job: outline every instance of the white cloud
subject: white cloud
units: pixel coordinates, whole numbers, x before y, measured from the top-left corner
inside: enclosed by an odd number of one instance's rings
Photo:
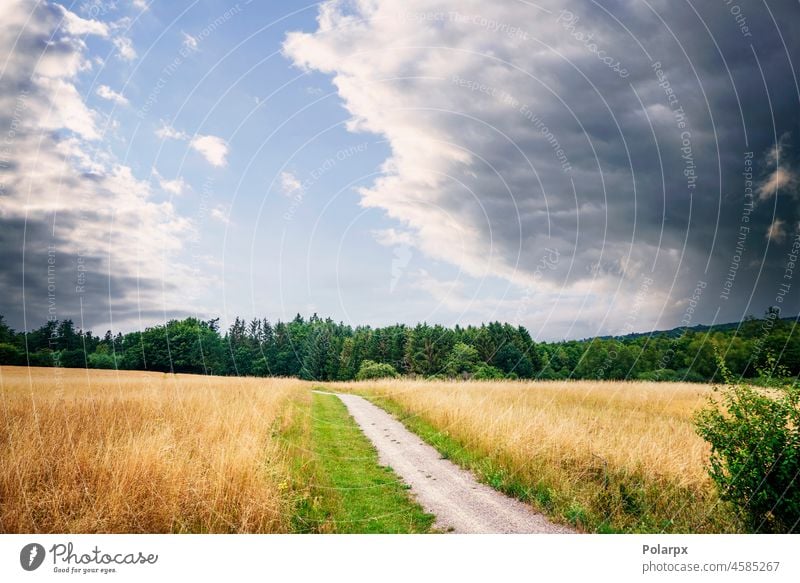
[[[378,230],[374,230],[371,232],[376,241],[381,245],[389,247],[400,245],[414,246],[415,242],[413,234],[407,231],[400,231],[393,228]]]
[[[43,109],[42,116],[39,122],[40,128],[53,130],[64,129],[72,131],[84,138],[90,140],[97,140],[100,136],[96,123],[97,114],[86,106],[77,89],[68,78],[50,77],[36,77],[36,85],[50,97],[49,107]]]
[[[219,167],[224,167],[227,163],[226,159],[229,151],[227,143],[221,138],[213,135],[197,135],[191,139],[189,146],[202,155],[212,166]]]
[[[218,205],[211,209],[210,213],[210,217],[215,220],[223,224],[228,225],[231,223],[228,209],[222,205]]]
[[[318,33],[289,33],[283,50],[298,66],[334,74],[334,83],[351,117],[348,129],[386,135],[393,153],[384,165],[384,174],[371,187],[359,190],[362,206],[383,209],[389,216],[413,228],[417,245],[430,257],[455,264],[474,277],[496,275],[523,283],[527,275],[494,249],[485,222],[517,215],[511,193],[498,193],[506,199],[493,201],[492,215],[485,218],[481,199],[457,187],[458,181],[474,183],[476,156],[493,149],[491,133],[467,127],[464,120],[442,112],[462,112],[482,119],[506,109],[505,131],[522,140],[524,119],[508,116],[507,106],[480,103],[446,79],[455,72],[478,78],[488,73],[497,73],[497,84],[509,89],[519,84],[511,73],[503,75],[499,67],[487,69],[486,60],[478,56],[487,44],[485,35],[475,33],[475,27],[467,23],[419,21],[407,15],[431,13],[431,5],[415,0],[399,5],[387,0],[355,3],[355,11],[345,10],[339,2],[327,2],[320,7]],[[477,2],[439,2],[437,9],[489,15],[498,22],[521,22],[521,10],[503,5],[486,6]],[[490,35],[492,52],[501,58],[528,59],[528,49],[509,38]],[[441,45],[444,37],[455,51],[430,51],[421,47]],[[379,82],[375,79],[396,79],[418,77],[421,81],[406,81],[401,84]],[[521,54],[509,57],[512,48]]]
[[[760,200],[766,200],[776,195],[782,190],[791,190],[794,195],[800,184],[800,174],[791,166],[786,152],[789,133],[785,133],[764,155],[765,163],[775,168],[763,179],[757,187],[757,192]]]
[[[149,9],[149,0],[132,0],[132,6],[142,11],[145,11]]]
[[[196,51],[198,48],[198,41],[195,37],[188,33],[183,31],[181,32],[183,39],[182,44],[187,50]]]
[[[786,237],[785,221],[777,218],[772,222],[767,231],[766,236],[767,239],[776,243],[781,243]]]
[[[302,192],[302,183],[292,172],[284,171],[280,175],[280,185],[281,191],[285,196],[290,197],[298,192]]]
[[[130,38],[121,36],[114,39],[113,43],[117,50],[117,54],[120,59],[127,61],[131,61],[137,58],[137,53]]]
[[[760,199],[765,200],[774,196],[780,191],[791,187],[797,185],[798,181],[798,177],[794,171],[787,167],[778,167],[765,178],[758,187],[757,191]]]
[[[119,105],[128,105],[129,101],[121,94],[115,91],[106,85],[100,85],[95,93],[102,98],[113,102]]]
[[[185,133],[176,129],[172,126],[162,120],[162,125],[155,133],[158,138],[163,140],[170,139],[180,140],[184,140],[188,139],[188,134]]]
[[[61,10],[63,18],[62,28],[68,33],[75,36],[92,35],[96,35],[102,37],[107,37],[109,33],[109,28],[107,24],[96,20],[82,18],[60,5],[55,5]]]
[[[187,186],[186,182],[184,181],[183,177],[178,177],[172,180],[169,180],[162,176],[158,171],[154,169],[153,174],[157,180],[161,188],[165,191],[178,196],[182,195]]]
[[[213,166],[218,167],[222,167],[226,166],[229,149],[227,142],[218,136],[208,135],[196,135],[190,138],[189,134],[175,128],[166,122],[162,120],[162,126],[155,132],[157,137],[163,140],[172,139],[183,141],[189,141],[189,146],[200,154]]]

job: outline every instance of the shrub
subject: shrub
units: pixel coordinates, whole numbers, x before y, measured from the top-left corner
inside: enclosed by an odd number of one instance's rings
[[[74,349],[72,350],[61,350],[59,357],[59,366],[65,368],[85,368],[87,363],[85,352],[81,349]]]
[[[23,354],[16,346],[6,343],[0,343],[0,364],[15,365],[20,365],[25,364],[25,359]]]
[[[29,366],[45,367],[53,367],[56,363],[58,354],[49,349],[43,349],[33,353],[29,353],[28,356]]]
[[[445,368],[448,375],[454,377],[471,374],[474,371],[479,359],[478,351],[473,347],[461,342],[455,344],[449,355]]]
[[[88,356],[88,363],[90,368],[99,369],[117,369],[115,359],[112,355],[104,353],[93,353]]]
[[[358,372],[356,376],[356,380],[365,380],[387,378],[395,378],[399,376],[396,370],[392,365],[384,363],[380,363],[370,360],[364,360],[361,364]]]
[[[504,379],[505,377],[504,373],[499,369],[495,367],[488,365],[480,365],[476,370],[472,378],[475,380],[493,380]]]
[[[734,504],[754,532],[790,532],[797,527],[800,516],[800,387],[796,383],[767,389],[739,384],[714,389],[720,399],[712,398],[709,406],[697,413],[697,432],[712,445],[709,474],[719,489],[721,498]]]

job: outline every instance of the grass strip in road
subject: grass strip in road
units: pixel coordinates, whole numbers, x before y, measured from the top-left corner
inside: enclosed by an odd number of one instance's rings
[[[307,485],[308,495],[302,499],[296,510],[295,530],[301,532],[366,533],[430,533],[434,517],[426,512],[411,498],[409,490],[390,469],[379,465],[377,452],[350,415],[341,400],[337,396],[314,393],[312,397],[311,416],[311,435],[307,462],[302,469]]]

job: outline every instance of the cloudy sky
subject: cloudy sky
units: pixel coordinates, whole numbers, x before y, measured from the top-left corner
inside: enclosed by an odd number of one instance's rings
[[[49,318],[72,318],[85,329],[129,331],[181,316],[286,318],[316,312],[353,324],[436,322],[451,325],[500,320],[528,326],[538,340],[570,338],[737,320],[777,304],[786,316],[799,313],[798,198],[800,183],[800,39],[792,27],[800,18],[798,2],[603,0],[588,2],[441,0],[335,0],[305,5],[297,2],[101,0],[66,2],[5,0],[0,7],[0,313],[17,329],[37,327]]]

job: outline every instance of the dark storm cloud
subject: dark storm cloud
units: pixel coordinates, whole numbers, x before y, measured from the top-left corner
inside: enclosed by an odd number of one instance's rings
[[[153,309],[153,299],[163,292],[172,293],[175,289],[167,283],[167,289],[162,289],[162,282],[155,278],[139,278],[124,274],[112,275],[104,267],[105,261],[97,256],[77,254],[69,242],[53,235],[52,225],[42,221],[25,221],[21,219],[3,220],[3,228],[0,232],[0,252],[4,259],[0,266],[0,314],[6,315],[6,322],[17,329],[37,327],[50,319],[69,319],[86,328],[109,327],[115,322],[135,322],[140,319],[146,323],[192,314],[185,310]],[[147,301],[138,302],[134,290]]]
[[[646,280],[652,278],[636,328],[675,325],[683,319],[689,297],[700,280],[706,287],[694,321],[733,320],[775,304],[797,229],[797,184],[793,182],[800,136],[796,64],[799,40],[788,28],[800,19],[798,3],[648,2],[545,3],[548,13],[517,3],[411,2],[400,12],[392,2],[357,3],[358,25],[331,5],[323,10],[318,33],[289,35],[284,50],[299,65],[332,74],[357,129],[388,135],[395,153],[384,178],[362,194],[365,205],[378,207],[407,225],[423,252],[451,262],[475,277],[498,276],[521,288],[535,286],[537,302],[556,306],[562,320],[550,328],[575,334],[616,331]],[[559,248],[564,261],[530,284],[544,247]],[[745,196],[746,159],[752,163],[754,197]],[[769,182],[780,185],[776,196],[759,196],[758,187]],[[785,299],[783,313],[797,313],[797,300]],[[508,23],[521,27],[527,37],[509,35]],[[779,165],[770,153],[779,145]],[[404,78],[401,84],[374,80]]]

